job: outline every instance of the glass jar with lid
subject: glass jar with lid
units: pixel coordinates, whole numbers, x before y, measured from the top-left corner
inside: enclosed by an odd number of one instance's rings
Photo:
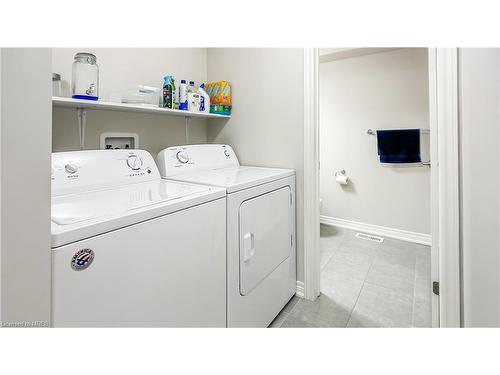
[[[99,78],[99,69],[96,60],[96,56],[90,53],[80,52],[75,55],[72,70],[72,98],[79,99],[94,100],[98,100]]]

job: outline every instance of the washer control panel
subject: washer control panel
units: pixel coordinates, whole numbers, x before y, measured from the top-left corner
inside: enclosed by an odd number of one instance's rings
[[[237,167],[239,166],[239,162],[233,149],[229,145],[211,144],[204,144],[200,145],[189,145],[169,147],[163,150],[158,154],[157,163],[161,175],[166,178],[181,174],[214,169]]]
[[[52,154],[52,166],[51,170],[52,186],[52,196],[88,191],[96,189],[123,185],[125,184],[160,179],[158,169],[150,153],[143,150],[97,150],[93,151],[59,152]]]

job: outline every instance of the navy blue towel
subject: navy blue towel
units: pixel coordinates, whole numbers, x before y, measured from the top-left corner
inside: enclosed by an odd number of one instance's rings
[[[395,129],[393,130],[377,130],[377,135],[378,153],[381,163],[414,163],[421,162],[420,147],[420,129]]]

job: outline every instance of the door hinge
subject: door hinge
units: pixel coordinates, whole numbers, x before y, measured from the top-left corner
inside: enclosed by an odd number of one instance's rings
[[[432,285],[432,289],[434,294],[439,296],[439,283],[438,281],[434,281]]]

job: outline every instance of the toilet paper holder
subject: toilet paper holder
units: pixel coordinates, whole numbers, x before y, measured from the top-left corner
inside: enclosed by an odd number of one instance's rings
[[[350,182],[350,178],[346,175],[346,171],[344,170],[339,170],[334,173],[336,182],[340,184],[341,185],[346,185]]]
[[[343,175],[346,175],[346,171],[344,170],[337,170],[339,171],[335,171],[334,175],[336,178],[339,174]]]

